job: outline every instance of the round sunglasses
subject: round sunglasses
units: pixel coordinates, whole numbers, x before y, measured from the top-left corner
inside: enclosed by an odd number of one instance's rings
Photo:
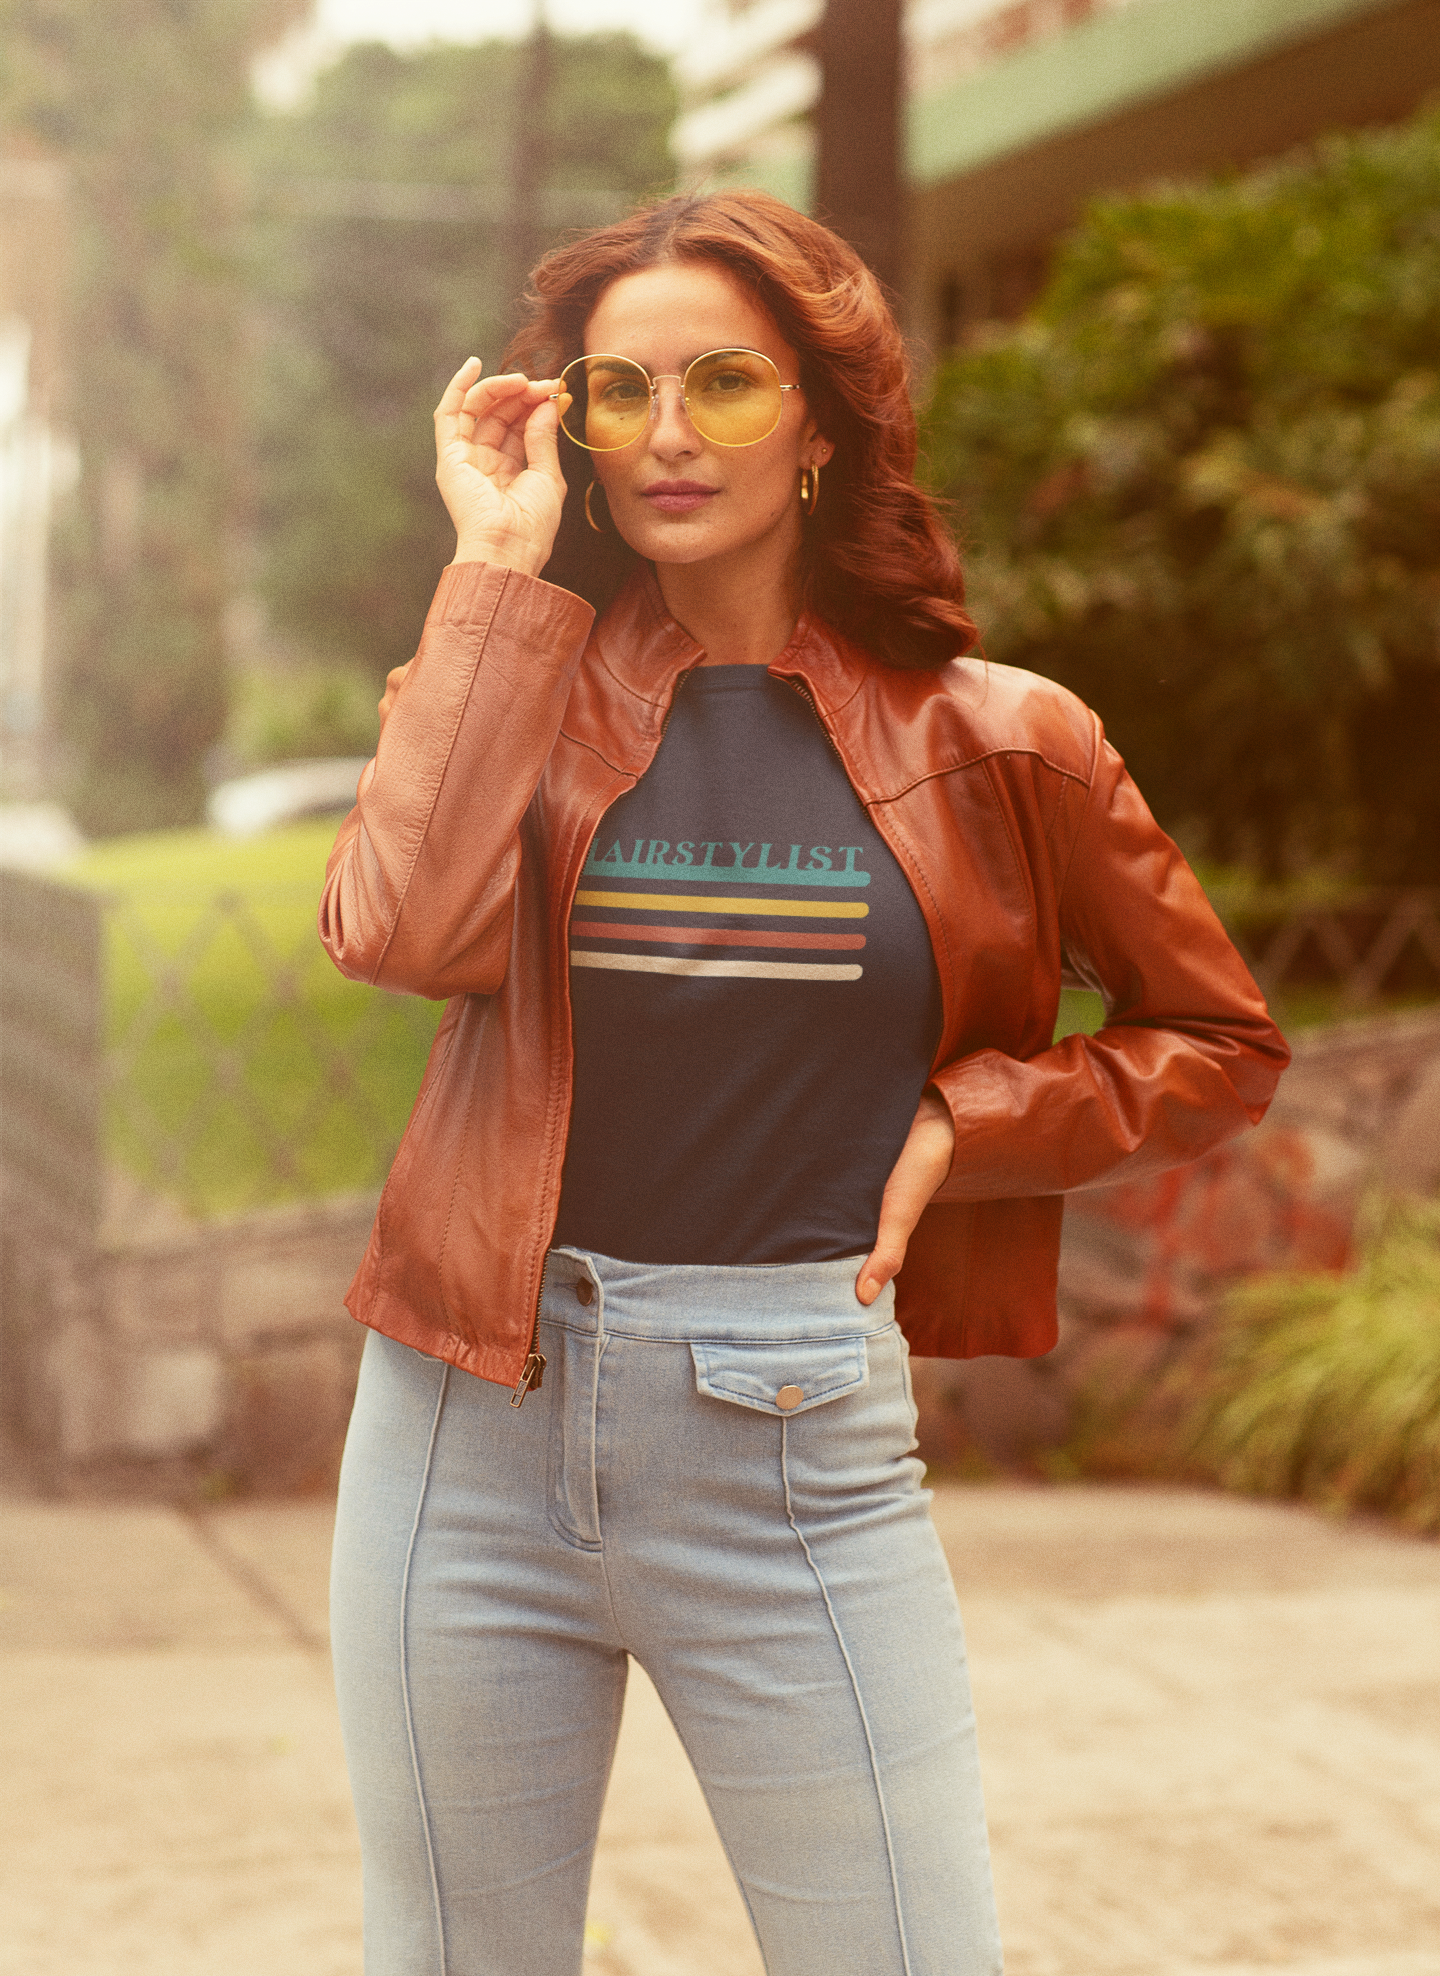
[[[730,447],[750,446],[769,436],[780,422],[784,392],[799,390],[799,384],[784,384],[772,359],[748,348],[706,352],[692,361],[683,374],[651,374],[636,361],[606,353],[584,355],[572,361],[561,373],[558,397],[568,390],[573,401],[561,418],[561,427],[574,443],[593,452],[619,450],[633,443],[644,431],[657,404],[659,383],[671,375],[679,381],[685,410],[697,433],[714,444]]]

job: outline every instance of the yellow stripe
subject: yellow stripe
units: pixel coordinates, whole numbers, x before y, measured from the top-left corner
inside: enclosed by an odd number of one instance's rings
[[[821,918],[859,918],[868,916],[868,905],[863,903],[806,901],[708,896],[643,895],[624,892],[579,891],[575,896],[575,904],[592,907],[618,907],[642,911],[740,914]]]

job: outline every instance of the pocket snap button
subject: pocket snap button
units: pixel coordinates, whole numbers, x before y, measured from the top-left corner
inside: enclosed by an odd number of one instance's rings
[[[584,1306],[589,1306],[593,1301],[595,1292],[593,1282],[587,1277],[580,1277],[575,1284],[575,1292],[578,1302]]]
[[[776,1406],[783,1411],[791,1411],[800,1405],[804,1396],[801,1388],[792,1384],[787,1384],[779,1389],[776,1395]]]

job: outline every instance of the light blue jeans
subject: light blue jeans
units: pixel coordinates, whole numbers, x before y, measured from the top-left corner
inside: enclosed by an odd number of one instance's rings
[[[766,1268],[637,1265],[559,1248],[547,1262],[539,1344],[548,1361],[542,1388],[514,1410],[506,1392],[376,1334],[368,1337],[341,1479],[332,1593],[335,1675],[364,1855],[366,1976],[578,1976],[594,1842],[632,1655],[650,1674],[695,1768],[747,1904],[770,1976],[997,1976],[1001,1963],[960,1616],[915,1459],[907,1355],[888,1293],[868,1310],[854,1298],[855,1260]]]

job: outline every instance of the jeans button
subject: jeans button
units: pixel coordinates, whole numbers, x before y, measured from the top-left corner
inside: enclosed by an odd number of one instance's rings
[[[788,1412],[799,1406],[804,1396],[801,1388],[792,1384],[787,1384],[779,1389],[776,1395],[776,1404],[779,1409]]]
[[[575,1284],[575,1292],[578,1302],[584,1306],[589,1306],[594,1300],[594,1285],[588,1277],[580,1277]]]

